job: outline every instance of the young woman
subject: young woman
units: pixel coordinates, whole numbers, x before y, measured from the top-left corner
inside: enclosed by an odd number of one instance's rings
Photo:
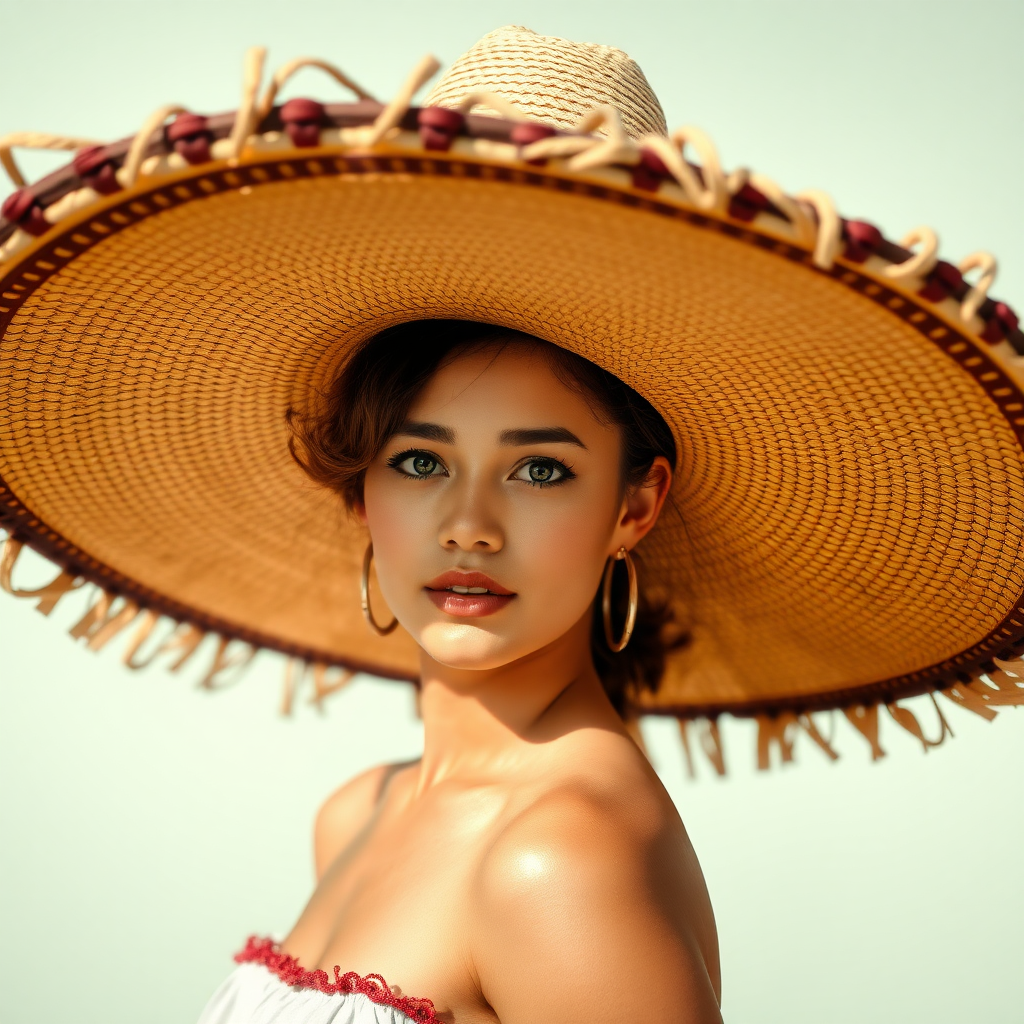
[[[662,512],[677,457],[671,431],[648,403],[604,370],[535,338],[478,324],[443,321],[407,324],[378,335],[350,361],[316,422],[299,426],[299,456],[315,477],[335,488],[369,529],[377,575],[386,604],[419,645],[425,749],[419,762],[376,768],[345,785],[322,808],[316,826],[317,890],[281,949],[308,969],[346,967],[400,982],[403,993],[425,994],[460,1023],[644,1019],[719,1021],[720,976],[713,914],[699,867],[676,809],[620,718],[627,674],[658,676],[663,662],[657,610],[643,609],[629,638],[620,617],[610,626],[628,643],[619,654],[608,649],[599,591],[607,569],[638,546]],[[254,1021],[262,999],[288,1000],[277,979],[247,963],[225,987],[203,1020],[234,1021],[243,998]],[[326,997],[313,991],[299,997],[318,1006]],[[614,666],[603,682],[595,664]]]
[[[265,646],[309,667],[319,700],[334,666],[412,680],[419,686],[426,747],[415,764],[384,766],[347,784],[324,805],[316,824],[317,891],[283,942],[252,938],[202,1016],[203,1024],[718,1020],[720,978],[713,912],[684,827],[631,735],[638,713],[705,719],[700,745],[721,771],[716,717],[724,712],[758,717],[758,763],[789,757],[797,730],[836,756],[812,713],[839,708],[877,757],[879,708],[923,740],[922,725],[900,698],[936,692],[989,718],[995,705],[1024,702],[1024,339],[1011,308],[988,297],[995,260],[976,252],[955,266],[938,259],[935,233],[919,228],[896,246],[868,222],[842,219],[822,192],[791,196],[762,174],[723,171],[711,142],[693,127],[668,136],[661,108],[639,69],[621,52],[505,28],[486,37],[448,70],[420,109],[410,102],[436,65],[422,64],[391,104],[378,104],[328,65],[359,103],[274,102],[293,62],[260,95],[261,55],[252,54],[239,111],[213,118],[161,107],[132,140],[80,150],[73,165],[5,200],[0,223],[1,521],[10,533],[0,565],[0,586],[47,611],[85,579],[102,593],[72,632],[95,650],[124,634],[124,661],[136,668],[167,652],[176,666],[198,663],[204,635],[217,635],[201,684],[213,688],[251,651]],[[44,588],[18,585],[15,562],[27,542],[61,567]],[[60,148],[76,141],[36,135],[21,140]]]

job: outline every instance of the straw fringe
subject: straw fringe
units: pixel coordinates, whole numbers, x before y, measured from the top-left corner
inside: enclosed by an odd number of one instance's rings
[[[84,641],[89,650],[98,652],[134,622],[139,622],[122,655],[122,663],[129,669],[140,670],[149,666],[161,655],[177,654],[176,659],[166,667],[176,673],[191,659],[208,633],[190,623],[167,620],[171,625],[170,633],[144,657],[138,657],[140,650],[154,631],[163,616],[109,590],[99,590],[98,594],[68,632],[72,639]],[[36,610],[48,617],[66,595],[81,588],[87,582],[76,574],[62,568],[49,584],[33,589],[18,588],[13,581],[13,573],[25,544],[13,535],[7,535],[0,553],[0,589],[11,596],[36,602]],[[254,646],[226,637],[218,637],[217,647],[211,662],[198,680],[198,687],[204,689],[221,689],[238,681],[258,650]],[[318,688],[319,698],[334,690]]]
[[[119,609],[113,611],[118,596],[111,591],[101,591],[99,597],[69,632],[73,639],[83,639],[90,650],[99,651],[123,629],[135,619],[139,611],[139,606],[134,601],[128,600],[121,602]]]
[[[42,587],[30,590],[16,588],[12,582],[13,568],[24,546],[22,542],[10,535],[5,542],[0,560],[0,589],[12,596],[24,599],[38,600],[37,610],[46,617],[50,614],[65,594],[82,586],[85,581],[63,569],[50,583]]]
[[[282,716],[290,716],[293,711],[296,693],[303,685],[308,676],[312,676],[313,692],[308,703],[316,707],[321,714],[325,713],[324,700],[329,696],[347,687],[355,677],[354,671],[337,666],[329,666],[321,662],[311,663],[290,657],[286,662],[283,683],[282,699],[279,710]],[[329,674],[332,669],[335,674],[333,680]]]
[[[798,715],[791,712],[772,717],[762,715],[758,717],[757,762],[758,770],[767,770],[770,766],[772,746],[778,746],[782,762],[787,763],[793,761],[793,750],[797,731],[801,728],[832,761],[838,760],[839,755],[820,732],[812,716],[807,713]]]
[[[874,705],[857,705],[843,710],[845,717],[869,743],[873,762],[887,756],[879,742],[879,725],[878,704]]]
[[[177,655],[165,668],[177,674],[192,658],[208,634],[192,623],[166,620],[171,629],[144,654],[139,655],[165,617],[109,590],[102,590],[68,632],[73,639],[83,640],[90,651],[99,651],[133,623],[138,624],[122,652],[121,662],[135,672],[151,666],[160,656]],[[1024,654],[1012,659],[995,659],[993,670],[938,692],[951,702],[990,721],[997,717],[996,707],[1024,706]],[[775,763],[794,763],[797,736],[806,735],[831,762],[841,757],[834,747],[834,713],[829,713],[833,726],[826,738],[811,713],[784,712],[777,715],[757,715],[756,765],[763,772]],[[912,710],[895,701],[886,704],[856,705],[841,709],[845,718],[867,742],[873,762],[887,756],[879,741],[880,726],[879,711],[883,705],[894,722],[920,742],[925,753],[955,735],[932,692],[927,697],[935,711],[939,729],[937,739],[929,738]],[[324,714],[326,699],[348,687],[357,674],[346,667],[288,657],[285,662],[279,712],[284,718],[293,715],[298,694],[310,684],[312,691],[306,703]],[[35,602],[38,612],[48,617],[64,596],[83,587],[84,579],[63,569],[49,583],[34,589],[18,588],[13,581],[14,569],[25,544],[9,534],[0,553],[0,589],[14,597]],[[219,635],[213,657],[195,685],[202,690],[222,690],[238,682],[258,651],[254,646]],[[720,777],[728,774],[719,719],[678,719],[680,743],[689,779],[698,777],[689,730],[697,729],[698,745],[711,769]],[[641,748],[645,749],[637,717],[627,720],[627,728]]]

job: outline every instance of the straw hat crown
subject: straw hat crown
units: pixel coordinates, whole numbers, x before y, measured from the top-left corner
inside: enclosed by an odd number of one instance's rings
[[[453,63],[426,98],[425,105],[454,107],[473,91],[499,94],[528,116],[566,130],[573,127],[596,106],[610,105],[619,111],[626,134],[635,138],[648,134],[667,134],[666,118],[661,106],[639,65],[624,52],[611,46],[577,42],[538,34],[526,28],[509,25],[488,33]],[[474,108],[474,112],[493,114],[483,103]]]

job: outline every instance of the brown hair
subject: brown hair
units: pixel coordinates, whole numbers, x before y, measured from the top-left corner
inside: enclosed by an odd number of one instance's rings
[[[366,470],[405,420],[410,405],[435,372],[452,356],[484,347],[525,344],[541,349],[562,384],[586,398],[597,416],[620,427],[622,489],[639,487],[659,454],[675,469],[676,445],[668,425],[648,401],[609,372],[582,357],[528,334],[471,321],[437,319],[411,322],[387,329],[370,338],[355,352],[309,411],[299,414],[289,409],[288,420],[294,433],[288,445],[294,459],[313,480],[339,493],[350,509],[360,502]],[[667,602],[653,600],[643,586],[643,564],[635,552],[640,578],[640,603],[633,635],[625,651],[613,654],[605,643],[599,598],[595,602],[591,646],[595,667],[616,710],[624,715],[629,692],[641,689],[654,692],[661,680],[668,652],[684,645],[689,637],[674,628]],[[619,623],[624,618],[627,595],[621,580],[616,579],[614,609]]]

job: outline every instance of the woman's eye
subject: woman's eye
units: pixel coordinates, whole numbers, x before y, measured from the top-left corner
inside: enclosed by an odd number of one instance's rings
[[[538,485],[544,485],[556,483],[568,478],[572,475],[567,467],[555,460],[547,459],[537,459],[524,463],[514,474],[513,478]]]
[[[408,477],[421,478],[444,475],[444,469],[439,459],[431,454],[423,452],[402,452],[387,461],[390,466]]]

